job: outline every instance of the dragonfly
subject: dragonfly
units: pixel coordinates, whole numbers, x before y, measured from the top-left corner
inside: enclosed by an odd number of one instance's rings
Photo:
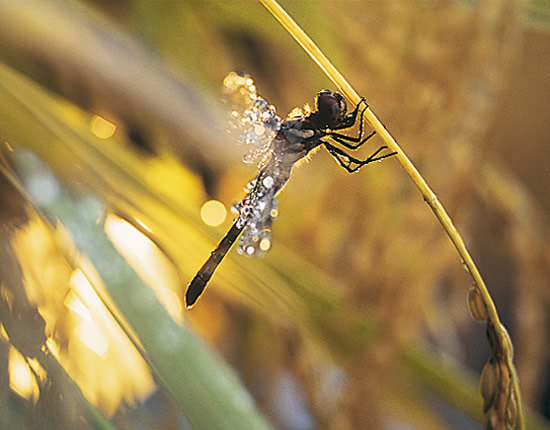
[[[203,292],[218,266],[239,237],[239,253],[251,256],[265,254],[271,247],[271,226],[278,213],[277,195],[288,181],[293,167],[316,149],[324,147],[337,163],[349,173],[356,172],[365,165],[393,156],[396,152],[387,152],[387,146],[381,146],[367,158],[362,160],[350,155],[346,150],[356,150],[375,135],[375,130],[365,136],[362,117],[368,105],[363,97],[351,113],[347,113],[347,105],[342,94],[322,89],[315,97],[315,111],[307,106],[293,109],[284,120],[279,117],[274,106],[258,95],[253,79],[248,75],[232,72],[225,77],[223,87],[226,101],[230,106],[231,126],[239,132],[239,142],[249,149],[243,157],[243,162],[256,164],[258,171],[256,178],[249,182],[245,189],[246,196],[232,207],[237,216],[231,227],[189,284],[185,295],[186,307],[192,308]],[[341,131],[352,128],[359,121],[358,136],[343,135]]]

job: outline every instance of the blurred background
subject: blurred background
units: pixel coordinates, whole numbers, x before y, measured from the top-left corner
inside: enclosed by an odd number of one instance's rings
[[[240,163],[242,150],[226,132],[228,116],[220,95],[223,78],[234,69],[252,74],[259,92],[284,116],[295,107],[313,103],[317,91],[334,86],[259,2],[202,0],[42,1],[0,1],[0,428],[198,429],[202,428],[361,429],[482,429],[483,407],[479,390],[479,373],[491,354],[483,326],[470,317],[465,297],[472,282],[450,242],[412,182],[393,158],[348,175],[322,150],[298,168],[279,198],[279,216],[273,226],[274,248],[261,260],[229,253],[195,308],[186,312],[183,300],[186,286],[232,223],[231,205],[243,197],[243,186],[256,175],[254,168]],[[453,219],[481,271],[514,344],[528,428],[550,428],[550,382],[548,349],[550,257],[548,218],[550,210],[550,4],[545,1],[308,1],[280,1],[369,104],[425,177]],[[382,143],[376,137],[359,154],[363,159]]]

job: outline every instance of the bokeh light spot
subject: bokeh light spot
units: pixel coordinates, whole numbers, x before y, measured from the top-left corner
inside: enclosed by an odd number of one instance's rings
[[[271,240],[268,238],[263,238],[259,243],[259,247],[261,251],[266,252],[271,248]]]
[[[212,200],[205,202],[201,209],[201,218],[206,225],[213,226],[218,226],[222,224],[225,220],[227,212],[225,206],[220,202],[216,200]]]
[[[10,388],[17,394],[26,399],[37,400],[39,395],[39,387],[33,373],[24,357],[12,346],[9,352],[9,364],[8,364]]]
[[[108,236],[113,242],[118,250],[137,273],[152,289],[161,303],[176,322],[183,323],[181,303],[174,291],[178,289],[181,281],[177,272],[172,263],[153,241],[127,221],[113,214],[107,214],[104,227]]]
[[[114,135],[116,129],[116,125],[101,117],[94,114],[90,122],[91,129],[93,134],[102,139],[107,139]]]

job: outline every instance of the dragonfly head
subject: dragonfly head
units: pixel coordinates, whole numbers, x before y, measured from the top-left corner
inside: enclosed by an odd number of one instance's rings
[[[331,129],[339,125],[344,119],[347,112],[347,107],[345,101],[341,94],[328,90],[321,90],[316,97],[316,105],[320,121],[324,127]]]

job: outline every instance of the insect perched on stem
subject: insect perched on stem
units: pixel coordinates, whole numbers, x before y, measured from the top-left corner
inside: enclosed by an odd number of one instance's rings
[[[249,255],[261,254],[271,248],[271,223],[278,213],[276,195],[283,187],[289,178],[293,166],[316,148],[324,146],[342,168],[352,174],[365,165],[392,156],[396,153],[380,154],[388,147],[382,146],[364,160],[353,157],[337,144],[352,150],[357,149],[374,135],[374,131],[364,137],[363,124],[363,115],[368,106],[364,99],[348,114],[345,99],[338,93],[327,90],[320,91],[316,97],[316,112],[306,112],[296,107],[283,121],[277,114],[274,107],[256,93],[254,82],[250,76],[243,76],[232,72],[223,81],[228,102],[238,107],[230,113],[241,132],[241,142],[249,146],[250,150],[243,158],[244,162],[257,164],[259,171],[256,178],[249,183],[246,189],[247,193],[243,200],[232,207],[238,215],[232,226],[190,283],[186,293],[186,307],[192,307],[200,297],[217,267],[240,235],[239,252]],[[337,132],[353,127],[359,117],[359,136],[349,136]]]

